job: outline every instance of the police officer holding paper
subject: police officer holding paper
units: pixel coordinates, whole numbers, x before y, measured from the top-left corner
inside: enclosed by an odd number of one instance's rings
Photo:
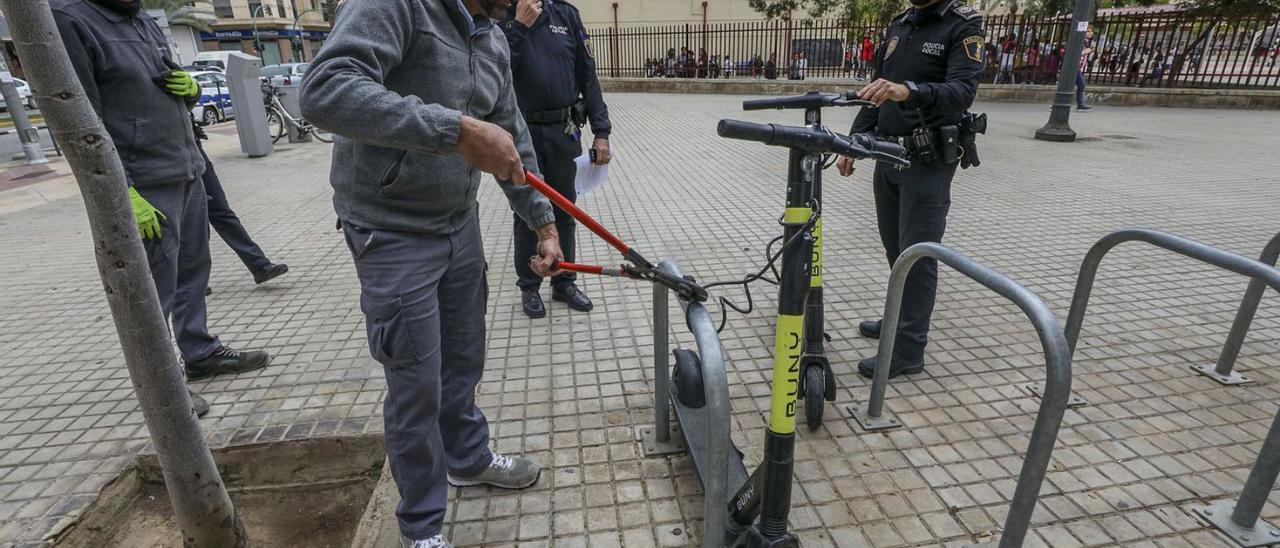
[[[884,163],[876,164],[873,183],[880,237],[891,265],[906,248],[921,242],[941,242],[951,201],[951,184],[958,165],[976,165],[976,153],[972,146],[972,128],[986,119],[969,115],[983,68],[984,41],[980,13],[960,0],[912,0],[913,7],[894,18],[874,59],[874,80],[859,92],[860,97],[877,105],[860,111],[850,132],[871,132],[900,142],[908,151],[912,166],[903,170]],[[935,302],[938,264],[932,258],[918,261],[907,278],[892,364],[877,364],[874,356],[859,363],[859,373],[870,378],[876,367],[890,366],[890,377],[921,372],[930,318]],[[863,337],[879,338],[882,320],[863,321],[858,328]],[[847,176],[854,172],[854,159],[845,157],[837,163],[841,174]]]
[[[576,158],[582,154],[581,128],[589,118],[594,139],[591,149],[592,161],[599,166],[610,162],[609,137],[611,126],[596,73],[590,42],[577,8],[562,0],[520,0],[510,8],[502,25],[510,45],[512,74],[517,98],[537,155],[539,167],[549,185],[570,200],[575,200]],[[537,237],[517,214],[514,229],[515,264],[524,312],[531,318],[545,317],[546,310],[540,294],[541,278],[529,267],[529,258],[536,254]],[[575,273],[563,272],[552,278],[553,299],[565,303],[574,310],[589,311],[593,306],[591,300],[575,286]],[[558,208],[555,212],[561,247],[566,261],[573,262],[575,255],[575,220]]]

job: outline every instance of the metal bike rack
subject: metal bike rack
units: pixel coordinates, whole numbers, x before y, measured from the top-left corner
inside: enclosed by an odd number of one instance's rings
[[[1238,544],[1246,548],[1264,546],[1280,543],[1280,529],[1257,519],[1280,472],[1280,412],[1275,418],[1259,452],[1255,465],[1246,481],[1238,502],[1227,500],[1196,508],[1195,512]]]
[[[686,451],[679,429],[683,429],[689,444],[703,446],[688,448],[703,484],[704,496],[703,531],[702,544],[708,548],[722,546],[727,524],[730,483],[735,489],[747,481],[747,472],[740,459],[730,459],[730,451],[736,453],[730,438],[731,417],[727,376],[723,351],[713,318],[702,303],[678,299],[685,314],[685,321],[695,340],[702,367],[705,404],[701,409],[686,409],[676,402],[679,427],[670,424],[670,409],[676,388],[670,381],[668,288],[654,283],[655,426],[638,429],[645,457],[662,456]],[[683,277],[683,273],[673,261],[661,261],[656,268],[677,277]]]
[[[1280,253],[1280,233],[1264,249],[1261,261],[1255,260],[1164,232],[1147,229],[1126,229],[1113,232],[1097,242],[1086,256],[1081,266],[1066,326],[1066,337],[1073,355],[1076,347],[1098,269],[1103,258],[1114,248],[1124,242],[1141,241],[1228,271],[1253,278],[1215,368],[1205,365],[1191,367],[1226,384],[1239,384],[1251,381],[1233,372],[1233,366],[1267,285],[1280,291],[1280,271],[1273,266]]]
[[[1250,383],[1254,380],[1233,371],[1234,366],[1266,288],[1266,282],[1256,278],[1251,280],[1229,334],[1218,359],[1216,365],[1200,364],[1192,366],[1193,369],[1224,385],[1233,385]],[[1280,233],[1277,233],[1265,247],[1258,261],[1274,267],[1280,257]]]
[[[1044,392],[1030,440],[998,546],[1005,548],[1021,546],[1029,529],[1030,520],[1043,482],[1060,426],[1067,408],[1071,382],[1070,352],[1058,320],[1043,301],[1030,290],[1006,276],[952,249],[937,243],[919,243],[905,250],[894,264],[888,286],[876,367],[870,399],[865,413],[850,405],[848,410],[866,431],[897,427],[902,424],[883,411],[883,402],[888,381],[889,368],[879,365],[891,363],[903,293],[907,275],[920,259],[931,258],[949,266],[1013,302],[1027,315],[1036,329],[1044,349],[1047,371]]]
[[[1074,352],[1098,268],[1103,257],[1113,248],[1127,241],[1140,241],[1252,278],[1251,282],[1213,376],[1232,380],[1231,369],[1266,286],[1280,291],[1280,270],[1273,266],[1280,251],[1280,235],[1274,238],[1263,252],[1262,261],[1255,260],[1164,232],[1145,229],[1129,229],[1113,232],[1097,242],[1087,255],[1082,265],[1067,322],[1066,335],[1070,348]],[[1280,472],[1280,413],[1274,420],[1237,503],[1226,500],[1195,509],[1198,514],[1241,546],[1252,547],[1280,543],[1280,529],[1257,519]],[[1195,367],[1202,372],[1209,367]]]

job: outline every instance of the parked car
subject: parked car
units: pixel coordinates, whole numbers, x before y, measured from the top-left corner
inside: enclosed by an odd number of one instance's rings
[[[236,116],[225,74],[215,71],[192,72],[192,76],[200,86],[201,95],[197,103],[192,109],[192,114],[200,125],[210,125],[236,117]]]
[[[227,61],[231,53],[228,51],[206,51],[198,53],[195,61],[191,64],[201,70],[212,71],[216,71],[225,73],[227,66]]]
[[[34,110],[36,107],[34,96],[27,82],[23,79],[13,78],[14,83],[22,103],[28,110]],[[0,95],[0,110],[9,110],[2,95]]]
[[[309,67],[309,63],[287,63],[285,64],[271,65],[263,67],[259,70],[260,77],[267,81],[273,85],[290,85],[296,83],[300,83],[303,76]]]

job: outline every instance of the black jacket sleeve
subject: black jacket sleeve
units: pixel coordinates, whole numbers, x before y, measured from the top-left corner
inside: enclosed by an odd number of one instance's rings
[[[875,130],[878,124],[879,112],[879,107],[863,107],[858,114],[850,130],[851,133],[866,133]],[[884,52],[887,40],[882,40],[882,43],[877,47],[874,55],[873,66],[872,81],[878,78],[882,71]]]
[[[978,82],[984,70],[982,59],[984,50],[981,18],[975,18],[964,22],[953,36],[948,47],[948,61],[945,81],[940,83],[918,83],[919,92],[904,104],[908,108],[918,108],[936,115],[949,115],[963,113],[972,106],[976,96]]]
[[[575,75],[578,87],[584,99],[587,113],[593,133],[597,138],[607,138],[611,132],[611,123],[609,118],[608,111],[597,76],[594,55],[590,48],[590,38],[584,27],[579,14],[574,10],[573,18],[580,38],[575,59]]]
[[[79,21],[64,13],[54,10],[54,17],[57,28],[74,70],[82,86],[96,113],[102,118],[100,94],[97,84],[94,78],[95,70],[100,53],[96,40],[82,25]]]

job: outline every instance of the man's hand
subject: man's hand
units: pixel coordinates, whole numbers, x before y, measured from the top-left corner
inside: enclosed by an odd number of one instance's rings
[[[876,107],[880,107],[885,101],[901,102],[907,100],[910,94],[910,90],[905,85],[892,82],[881,78],[874,81],[861,89],[858,93],[859,98],[874,103]]]
[[[592,145],[591,149],[596,151],[595,160],[595,165],[607,165],[611,160],[610,145],[607,137],[596,137]]]
[[[163,213],[154,207],[131,186],[128,193],[140,235],[145,240],[158,239],[162,238],[162,228],[159,220],[166,219]]]
[[[846,177],[852,175],[856,169],[854,164],[856,159],[848,156],[841,156],[836,164],[840,175]]]
[[[553,222],[537,229],[538,241],[537,247],[538,255],[530,258],[530,266],[534,272],[543,277],[550,277],[560,272],[556,266],[564,257],[560,246],[558,232]]]
[[[519,0],[517,5],[516,16],[516,20],[527,28],[531,28],[540,16],[542,12],[542,0]]]
[[[182,70],[169,70],[154,79],[156,84],[161,86],[170,94],[186,99],[197,98],[200,94],[200,88],[190,73]]]
[[[484,172],[492,174],[500,180],[510,180],[517,184],[525,184],[523,164],[510,133],[497,125],[463,115],[458,140],[458,152],[467,162]]]

